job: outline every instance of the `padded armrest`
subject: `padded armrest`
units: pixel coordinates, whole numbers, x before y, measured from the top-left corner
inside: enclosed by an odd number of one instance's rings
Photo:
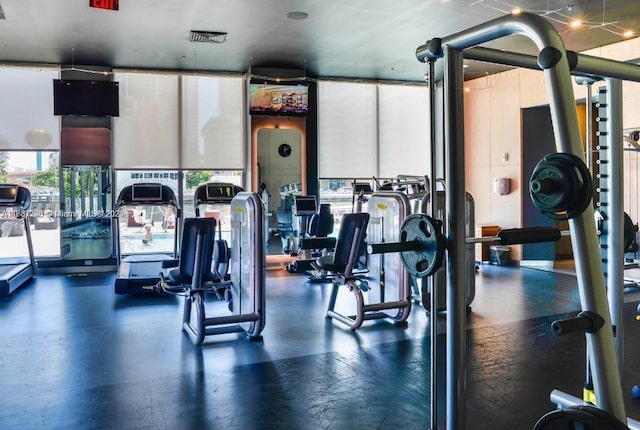
[[[318,238],[302,238],[300,245],[300,249],[306,250],[307,249],[330,249],[335,248],[336,243],[337,239],[333,237],[320,237]]]
[[[168,259],[166,260],[162,260],[162,268],[165,269],[169,268],[178,267],[179,263],[179,260],[177,259]]]

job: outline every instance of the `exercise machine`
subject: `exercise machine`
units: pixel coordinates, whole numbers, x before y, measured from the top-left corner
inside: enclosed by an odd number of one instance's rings
[[[281,199],[280,204],[276,211],[277,229],[276,227],[275,235],[280,237],[282,245],[282,250],[283,254],[297,254],[298,251],[296,247],[297,241],[294,229],[294,224],[293,209],[295,196],[302,195],[301,187],[301,183],[297,182],[295,183],[290,183],[280,187],[279,191]]]
[[[300,251],[299,258],[287,267],[288,271],[294,273],[300,273],[304,271],[308,276],[308,281],[314,283],[319,283],[328,282],[329,278],[326,273],[318,269],[316,262],[317,258],[323,257],[334,250],[337,238],[330,236],[333,232],[334,224],[334,217],[331,211],[330,204],[325,203],[320,205],[318,212],[311,217],[309,224],[308,235],[300,238]]]
[[[116,202],[114,213],[120,215],[116,220],[115,234],[118,269],[115,284],[115,294],[136,294],[149,292],[149,287],[155,286],[160,279],[160,274],[163,270],[162,261],[177,258],[178,235],[180,227],[181,209],[173,190],[168,186],[157,183],[139,183],[124,187],[120,193]],[[163,249],[159,252],[153,252],[158,238],[153,231],[155,222],[160,222],[163,227],[173,227],[172,250]],[[122,218],[127,226],[132,216],[134,221],[133,230],[137,233],[132,235],[135,244],[150,245],[146,248],[140,247],[141,251],[125,254],[122,243],[125,238],[121,226]],[[165,209],[160,220],[156,220],[147,216],[155,208]],[[172,215],[172,223],[170,225],[167,213]],[[150,252],[143,252],[148,248]]]
[[[582,310],[579,315],[559,324],[563,333],[578,332],[585,336],[594,388],[595,412],[592,407],[582,408],[582,401],[551,396],[559,409],[540,419],[534,428],[538,430],[567,427],[608,429],[637,428],[626,416],[622,395],[619,366],[615,348],[612,322],[593,211],[590,174],[585,164],[570,73],[570,67],[576,73],[605,76],[609,87],[606,105],[611,114],[606,117],[611,128],[606,137],[601,135],[610,147],[622,140],[615,130],[621,130],[621,78],[640,82],[640,66],[567,52],[557,31],[549,21],[535,14],[524,13],[499,18],[444,38],[432,39],[416,49],[418,61],[428,62],[431,100],[435,99],[436,81],[442,78],[444,131],[447,189],[446,224],[448,273],[447,278],[447,429],[465,429],[466,331],[466,309],[464,293],[464,186],[465,182],[464,139],[463,58],[467,58],[543,70],[548,89],[554,133],[558,152],[541,160],[530,180],[530,194],[537,208],[551,218],[568,219],[576,263],[578,286]],[[500,52],[475,46],[512,34],[521,34],[532,39],[540,51],[537,58],[519,54]],[[610,271],[615,273],[606,282],[616,282],[624,267],[609,255]],[[610,162],[609,181],[620,184],[621,169],[614,169],[618,162]],[[612,235],[618,245],[607,247],[610,253],[623,241],[621,231]],[[612,226],[623,226],[622,214],[610,217]],[[437,75],[435,65],[442,58],[445,72]],[[620,299],[621,281],[617,287],[608,292]],[[431,115],[431,131],[442,125]],[[436,403],[432,403],[432,426],[435,422]],[[437,141],[432,133],[432,149],[435,154]],[[615,198],[619,191],[608,204],[618,208]]]
[[[329,204],[322,204],[318,207],[315,196],[296,196],[293,213],[295,222],[294,235],[296,241],[297,259],[287,266],[287,271],[291,273],[307,273],[311,281],[317,282],[323,279],[322,276],[318,277],[314,274],[316,258],[326,254],[335,247],[336,238],[328,236],[333,232],[334,219]]]
[[[182,329],[189,337],[195,345],[201,345],[208,335],[231,333],[244,333],[250,341],[262,341],[261,333],[265,324],[265,281],[266,277],[264,243],[264,207],[259,195],[255,193],[238,192],[231,201],[231,219],[230,276],[229,280],[220,279],[211,271],[215,238],[216,219],[212,217],[208,218],[195,218],[185,220],[179,261],[164,261],[165,268],[178,267],[162,277],[153,290],[166,294],[183,295],[185,299],[184,303]],[[207,302],[206,295],[223,289],[227,304]],[[216,316],[207,315],[206,304],[216,305]],[[221,313],[219,307],[226,308]]]
[[[34,277],[36,270],[36,265],[27,213],[31,204],[31,195],[28,189],[19,185],[7,184],[0,184],[0,229],[2,233],[2,238],[7,238],[13,236],[25,236],[28,253],[28,258],[20,257],[4,258],[0,259],[0,297],[7,296]]]
[[[446,264],[431,277],[412,278],[412,287],[414,287],[414,301],[420,301],[427,312],[431,312],[432,300],[437,302],[436,312],[446,311]],[[465,243],[465,303],[469,310],[475,297],[476,266],[475,255],[475,245],[471,243]],[[470,193],[465,192],[465,238],[472,238],[475,233],[475,205],[474,200]],[[434,205],[434,218],[444,223],[445,215],[444,209],[446,197],[443,181],[438,181],[436,185],[436,197],[437,201]],[[421,201],[419,213],[431,214],[431,193],[427,191]],[[432,294],[434,287],[438,290],[432,299]]]
[[[341,228],[336,247],[336,254],[342,246],[342,262],[348,262],[353,258],[351,266],[343,264],[351,269],[347,275],[334,277],[327,316],[346,324],[353,330],[359,329],[365,320],[385,319],[400,327],[404,327],[411,310],[411,290],[408,270],[403,265],[398,255],[386,255],[385,241],[400,241],[400,226],[410,213],[410,205],[407,196],[401,192],[384,191],[373,193],[368,200],[368,220],[366,227],[366,237],[370,254],[377,254],[368,258],[368,276],[354,276],[353,269],[364,243],[364,234],[351,232],[352,243],[344,240],[344,227]],[[339,289],[344,284],[355,297],[355,309],[352,314],[336,311],[336,300]],[[355,226],[346,226],[350,229],[358,229],[364,221],[363,214],[352,214],[362,216],[348,219],[348,223],[355,222]],[[349,255],[349,259],[345,259],[344,255]],[[319,260],[319,266],[322,261],[324,257]],[[349,254],[343,251],[349,249]],[[339,257],[333,261],[340,261]]]

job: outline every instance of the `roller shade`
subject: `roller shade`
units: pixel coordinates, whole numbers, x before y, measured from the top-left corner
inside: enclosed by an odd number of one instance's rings
[[[186,169],[243,169],[244,127],[244,110],[243,106],[244,78],[238,77],[191,76],[182,76],[182,147],[181,168]]]
[[[173,75],[117,72],[114,76],[114,80],[119,82],[120,96],[120,116],[113,119],[113,168],[118,169],[176,169],[180,167],[179,126],[179,75]]]
[[[377,164],[376,145],[377,138],[376,134],[376,86],[372,84],[367,84],[320,81],[318,85],[318,152],[319,178],[361,178],[376,175]]]
[[[378,174],[382,177],[394,177],[401,174],[410,175],[424,175],[428,173],[430,164],[429,137],[429,111],[428,88],[424,86],[380,85],[378,89],[378,106],[379,146],[380,168]]]
[[[0,93],[2,97],[0,104],[0,151],[31,150],[55,151],[59,149],[60,141],[59,118],[53,115],[53,80],[58,78],[58,69],[28,68],[12,68],[7,66],[0,68]]]

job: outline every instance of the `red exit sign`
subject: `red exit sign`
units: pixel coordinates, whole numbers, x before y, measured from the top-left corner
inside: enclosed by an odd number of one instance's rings
[[[118,10],[119,8],[119,0],[90,0],[90,7],[105,9],[112,10]]]

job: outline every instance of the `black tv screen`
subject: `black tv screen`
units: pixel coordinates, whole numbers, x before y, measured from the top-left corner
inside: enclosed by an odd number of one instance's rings
[[[71,115],[101,117],[119,116],[119,87],[118,82],[108,81],[74,80],[61,80],[57,79],[53,81],[54,99],[54,115]]]
[[[308,86],[300,84],[262,84],[252,83],[250,86],[250,95],[249,110],[251,115],[279,115],[302,116],[306,115],[308,110]]]

